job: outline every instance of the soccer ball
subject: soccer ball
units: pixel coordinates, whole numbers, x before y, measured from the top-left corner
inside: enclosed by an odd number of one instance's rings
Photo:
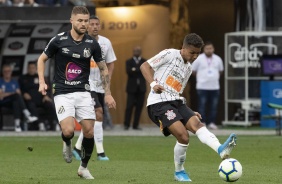
[[[238,180],[241,177],[242,173],[242,166],[239,161],[233,158],[229,158],[224,160],[220,163],[218,170],[219,177],[228,182],[234,182]]]

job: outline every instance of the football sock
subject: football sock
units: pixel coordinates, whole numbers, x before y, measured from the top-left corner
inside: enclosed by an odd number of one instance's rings
[[[98,154],[100,153],[104,153],[103,142],[103,131],[102,122],[100,121],[95,121],[94,128],[94,137],[96,148]]]
[[[81,148],[83,137],[83,131],[81,130],[80,134],[76,142],[75,147],[76,149],[81,150]]]
[[[218,147],[221,145],[219,141],[216,136],[212,133],[204,126],[205,127],[200,128],[196,133],[197,136],[201,142],[207,145],[217,152],[218,152]]]
[[[14,120],[15,124],[15,127],[20,127],[20,119],[16,119]]]
[[[23,109],[23,114],[24,114],[26,118],[30,116],[31,114],[27,109]]]
[[[63,131],[61,135],[63,140],[66,144],[67,145],[69,146],[71,144],[71,140],[74,136],[74,132],[70,138],[69,136],[69,138],[64,136]]]
[[[179,143],[180,142],[176,142],[176,144],[174,148],[174,155],[175,171],[178,172],[184,170],[184,165],[186,158],[186,151],[189,144],[188,145]]]
[[[94,146],[94,138],[89,138],[83,137],[81,149],[81,166],[85,168],[87,168],[88,161],[90,160],[93,150]]]

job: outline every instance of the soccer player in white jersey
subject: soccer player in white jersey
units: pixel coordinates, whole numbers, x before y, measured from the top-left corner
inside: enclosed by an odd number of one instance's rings
[[[96,120],[94,126],[94,137],[97,153],[97,160],[108,161],[109,159],[105,154],[103,144],[103,129],[102,125],[103,119],[103,115],[105,91],[102,86],[101,75],[98,67],[95,61],[91,59],[91,64],[89,80],[90,84],[91,95],[94,100],[94,104],[96,116]],[[111,43],[109,39],[98,34],[100,30],[100,19],[96,16],[92,15],[90,18],[90,22],[89,26],[87,30],[89,35],[97,40],[100,45],[102,51],[102,55],[107,65],[109,73],[110,79],[113,72],[114,66],[114,61],[116,61],[116,57]],[[82,130],[78,139],[72,152],[76,159],[79,160],[81,159],[80,153],[83,136]]]
[[[174,155],[175,171],[174,178],[178,181],[192,181],[184,168],[184,164],[186,157],[186,153],[189,143],[189,137],[188,130],[197,135],[201,142],[206,144],[219,154],[222,159],[228,158],[233,148],[236,144],[236,134],[231,134],[225,143],[221,144],[214,134],[210,132],[200,120],[202,116],[198,113],[193,111],[187,106],[184,98],[180,96],[183,91],[192,72],[191,63],[197,58],[201,51],[203,44],[201,37],[194,33],[190,33],[184,38],[183,45],[181,50],[173,49],[167,49],[160,52],[160,53],[143,63],[140,68],[145,79],[150,83],[151,89],[147,101],[147,108],[149,116],[153,122],[157,125],[165,136],[173,135],[177,140],[174,150]]]

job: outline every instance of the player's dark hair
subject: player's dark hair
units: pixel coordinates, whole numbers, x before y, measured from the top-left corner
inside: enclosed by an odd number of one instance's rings
[[[99,20],[100,21],[99,17],[95,15],[91,15],[90,18],[90,20],[93,19]]]
[[[89,14],[89,12],[87,8],[83,6],[74,6],[72,10],[72,14],[71,12],[72,15],[83,14]]]
[[[189,33],[191,34],[186,35],[183,41],[183,47],[185,48],[191,45],[197,48],[202,48],[204,44],[204,43],[201,37],[198,35],[194,33]]]

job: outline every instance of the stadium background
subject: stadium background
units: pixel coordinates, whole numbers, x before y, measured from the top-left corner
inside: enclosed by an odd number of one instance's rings
[[[203,0],[193,1],[151,1],[150,6],[144,3],[140,6],[112,7],[103,7],[102,1],[97,1],[96,7],[89,7],[91,14],[95,13],[101,17],[102,27],[101,35],[108,37],[111,40],[118,59],[116,63],[111,87],[115,98],[118,104],[117,110],[111,112],[114,124],[123,124],[126,97],[125,88],[126,75],[125,70],[125,60],[132,56],[132,47],[135,45],[141,45],[143,49],[143,56],[148,59],[163,49],[172,47],[176,48],[180,48],[183,37],[187,32],[195,32],[202,36],[204,40],[209,40],[213,42],[215,46],[217,54],[224,59],[224,33],[249,29],[244,24],[244,12],[241,10],[241,17],[240,26],[238,26],[238,15],[237,10],[245,6],[244,1],[231,1],[221,0],[207,1]],[[69,29],[69,17],[72,7],[43,7],[33,8],[27,7],[21,8],[5,7],[1,7],[0,16],[0,45],[1,51],[0,62],[1,66],[5,63],[13,63],[16,65],[14,73],[15,77],[26,71],[25,67],[29,61],[36,60],[52,36],[59,32],[64,31]],[[274,1],[269,1],[272,15],[268,15],[269,22],[268,28],[276,30],[282,25],[278,7],[282,3]],[[187,89],[185,91],[184,95],[188,100],[189,105],[195,110],[197,106],[195,88],[195,78],[192,77]],[[217,122],[221,122],[224,117],[224,102],[223,79],[221,79],[221,97]],[[151,123],[144,107],[140,124],[146,124]],[[138,5],[137,1],[126,1],[133,4]],[[52,75],[52,70],[48,70],[47,75]],[[123,14],[126,10],[130,14]],[[51,61],[49,67],[52,68]]]

